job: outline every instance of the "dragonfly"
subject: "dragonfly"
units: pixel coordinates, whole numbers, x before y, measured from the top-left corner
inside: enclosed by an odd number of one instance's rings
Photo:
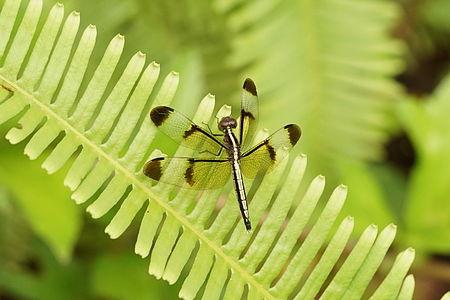
[[[214,133],[209,126],[199,126],[181,113],[168,106],[157,106],[150,111],[150,118],[154,125],[163,133],[182,146],[197,150],[201,154],[197,157],[158,157],[150,160],[143,166],[143,173],[148,177],[154,180],[186,188],[190,188],[199,190],[216,189],[224,186],[232,176],[239,206],[246,230],[251,231],[252,227],[250,219],[247,197],[243,177],[254,179],[261,172],[269,172],[286,156],[288,152],[298,141],[301,135],[301,128],[295,124],[288,124],[281,128],[265,139],[250,147],[256,131],[258,116],[258,99],[256,87],[253,81],[248,78],[244,81],[242,94],[240,115],[237,119],[230,116],[223,117],[218,122],[219,133]]]

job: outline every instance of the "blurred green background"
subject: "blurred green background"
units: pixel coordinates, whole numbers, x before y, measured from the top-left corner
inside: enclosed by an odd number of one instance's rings
[[[261,108],[260,124],[272,130],[290,122],[300,123],[304,133],[297,151],[308,154],[308,171],[310,178],[320,173],[326,175],[329,188],[341,183],[347,184],[350,191],[344,214],[354,215],[358,231],[374,222],[381,227],[393,222],[399,226],[396,248],[415,247],[418,256],[413,269],[416,279],[416,299],[438,299],[450,286],[450,109],[450,0],[432,0],[376,1],[372,0],[262,0],[258,1],[160,0],[62,0],[68,14],[73,9],[81,12],[82,28],[91,23],[97,25],[98,39],[89,73],[94,69],[110,39],[118,33],[125,35],[127,44],[119,71],[136,51],[141,51],[161,65],[163,75],[173,70],[180,72],[181,82],[173,106],[189,115],[195,108],[192,104],[209,92],[215,94],[219,105],[231,104],[237,112],[241,83],[249,76],[257,83]],[[133,228],[118,240],[111,241],[103,232],[109,217],[94,221],[70,199],[70,192],[62,185],[65,169],[49,177],[40,167],[41,161],[30,161],[22,154],[24,145],[10,146],[3,137],[0,142],[0,299],[176,299],[179,286],[170,286],[147,275],[147,263],[132,253],[137,228]],[[13,122],[0,127],[2,138]],[[55,2],[45,0],[45,15]]]

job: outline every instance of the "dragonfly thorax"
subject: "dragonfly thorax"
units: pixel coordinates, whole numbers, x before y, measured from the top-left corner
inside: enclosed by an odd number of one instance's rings
[[[229,127],[231,128],[235,128],[237,127],[237,123],[236,119],[233,118],[229,116],[225,117],[223,117],[218,124],[218,127],[220,131],[224,131],[225,129]]]

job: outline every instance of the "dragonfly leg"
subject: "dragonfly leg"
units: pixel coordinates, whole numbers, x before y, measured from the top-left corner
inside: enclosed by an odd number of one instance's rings
[[[210,155],[214,155],[216,154],[208,150],[203,150],[198,152],[201,154],[206,153],[212,154]]]
[[[198,152],[201,154],[206,153],[208,153],[215,156],[220,156],[222,152],[223,148],[222,148],[217,152],[219,153],[214,153],[208,150],[204,150]]]
[[[220,133],[214,133],[211,129],[208,123],[202,122],[202,124],[206,126],[210,134],[214,136],[224,136],[224,134]]]

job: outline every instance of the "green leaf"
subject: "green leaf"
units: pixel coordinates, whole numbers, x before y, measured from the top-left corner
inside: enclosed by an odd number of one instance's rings
[[[414,249],[410,248],[403,252],[398,255],[389,273],[384,280],[377,290],[370,299],[373,300],[380,299],[388,299],[395,298],[399,291],[403,280],[407,274],[408,271],[414,259],[414,255],[415,253]]]
[[[447,253],[450,249],[450,244],[446,241],[450,240],[450,208],[448,201],[450,194],[450,187],[447,180],[447,175],[450,168],[450,127],[447,113],[450,107],[450,75],[446,76],[433,96],[426,102],[407,100],[399,106],[398,113],[400,119],[404,125],[417,153],[417,162],[408,185],[406,210],[404,219],[406,224],[407,230],[403,240],[408,243],[412,243],[423,251],[431,252]]]
[[[357,224],[357,231],[362,232],[365,227],[373,223],[379,226],[385,226],[391,223],[394,218],[384,196],[382,188],[369,168],[364,162],[349,161],[342,161],[340,165],[343,180],[347,183],[357,182],[349,192],[349,203],[351,200],[351,205],[346,206],[344,209],[344,213],[351,215],[360,220],[360,224]]]
[[[124,46],[124,36],[118,35],[111,41],[92,77],[85,74],[95,42],[96,28],[88,25],[78,40],[79,13],[69,13],[57,38],[47,38],[60,21],[57,12],[63,7],[56,4],[41,30],[37,30],[42,4],[41,0],[31,0],[22,19],[9,11],[16,0],[7,0],[2,11],[0,22],[4,28],[14,28],[10,23],[17,23],[18,32],[0,31],[0,40],[9,39],[1,57],[0,80],[0,123],[17,116],[19,125],[8,132],[7,137],[13,144],[26,140],[25,153],[32,159],[44,157],[43,167],[51,174],[70,164],[64,183],[73,191],[72,198],[78,203],[87,203],[92,217],[99,218],[112,210],[113,218],[105,230],[113,238],[120,237],[137,216],[143,216],[134,251],[143,257],[149,257],[149,273],[173,283],[183,278],[179,296],[192,300],[202,290],[202,299],[217,299],[222,296],[238,300],[247,289],[248,299],[275,299],[281,297],[299,298],[303,295],[315,297],[322,288],[332,299],[339,292],[345,299],[356,298],[363,294],[383,259],[395,235],[395,226],[389,225],[371,245],[376,236],[373,225],[344,259],[344,266],[336,277],[331,272],[353,229],[353,220],[346,217],[335,233],[334,228],[347,195],[347,187],[342,185],[334,189],[323,210],[315,212],[325,187],[325,177],[319,176],[310,182],[302,180],[307,164],[305,155],[295,157],[292,164],[285,158],[263,181],[247,181],[246,186],[255,191],[250,203],[251,218],[257,226],[249,235],[242,225],[233,190],[228,186],[221,190],[206,191],[199,194],[194,190],[178,190],[164,184],[154,185],[142,173],[141,169],[147,158],[162,154],[153,147],[157,130],[150,122],[148,114],[152,106],[170,104],[176,92],[179,80],[179,73],[171,72],[157,85],[160,67],[155,61],[147,64],[145,55],[139,52],[133,56],[117,80],[112,80]],[[410,261],[401,260],[390,273],[400,272],[391,284],[382,284],[374,294],[399,293]],[[206,94],[192,119],[197,123],[208,122],[214,112],[215,98]],[[307,187],[298,207],[291,207],[301,183]],[[179,147],[175,155],[191,155],[193,151]],[[231,108],[225,106],[217,114],[228,114]],[[328,275],[334,284],[323,286]],[[302,277],[308,278],[311,267],[311,278],[303,284]]]
[[[405,279],[403,283],[402,287],[397,298],[399,300],[408,300],[413,298],[414,287],[415,283],[414,278],[412,275],[408,275]],[[444,296],[443,298],[440,299],[444,299]]]
[[[41,169],[37,162],[31,162],[18,152],[18,147],[12,147],[2,143],[0,149],[0,182],[8,186],[8,189],[18,203],[32,228],[49,246],[57,258],[62,262],[66,262],[70,259],[74,245],[77,240],[81,225],[81,212],[79,208],[70,201],[70,191],[62,185],[63,177],[59,174],[47,176],[45,171]]]
[[[237,38],[233,60],[234,65],[251,64],[249,74],[256,74],[256,80],[261,84],[262,114],[268,117],[272,127],[281,120],[273,112],[284,106],[283,120],[301,123],[304,132],[300,149],[309,155],[311,164],[315,171],[336,171],[340,158],[356,160],[372,160],[382,158],[384,142],[388,139],[394,120],[391,112],[397,99],[403,96],[401,88],[394,78],[403,68],[402,55],[405,48],[399,39],[394,39],[391,33],[400,15],[400,7],[392,1],[351,1],[327,0],[318,2],[311,0],[289,0],[285,1],[255,1],[245,5],[236,13],[232,14],[230,22],[236,31],[244,31]]]
[[[29,266],[22,264],[13,267],[9,266],[0,269],[0,279],[2,290],[7,291],[7,294],[11,294],[21,299],[53,300],[64,299],[86,299],[90,291],[89,286],[87,289],[88,278],[86,275],[86,267],[81,265],[76,260],[66,263],[62,263],[54,258],[56,258],[42,242],[38,241],[31,241],[32,249],[28,254],[27,258],[33,262],[37,262],[36,270],[30,270]]]
[[[110,299],[121,299],[125,300],[130,299],[154,300],[163,299],[175,299],[177,295],[175,288],[169,288],[158,283],[156,279],[146,276],[145,267],[137,256],[135,256],[131,254],[110,254],[101,256],[97,258],[93,265],[94,271],[92,275],[92,285],[93,291],[98,297]],[[132,284],[133,288],[130,288],[130,281],[123,278],[132,279]]]

